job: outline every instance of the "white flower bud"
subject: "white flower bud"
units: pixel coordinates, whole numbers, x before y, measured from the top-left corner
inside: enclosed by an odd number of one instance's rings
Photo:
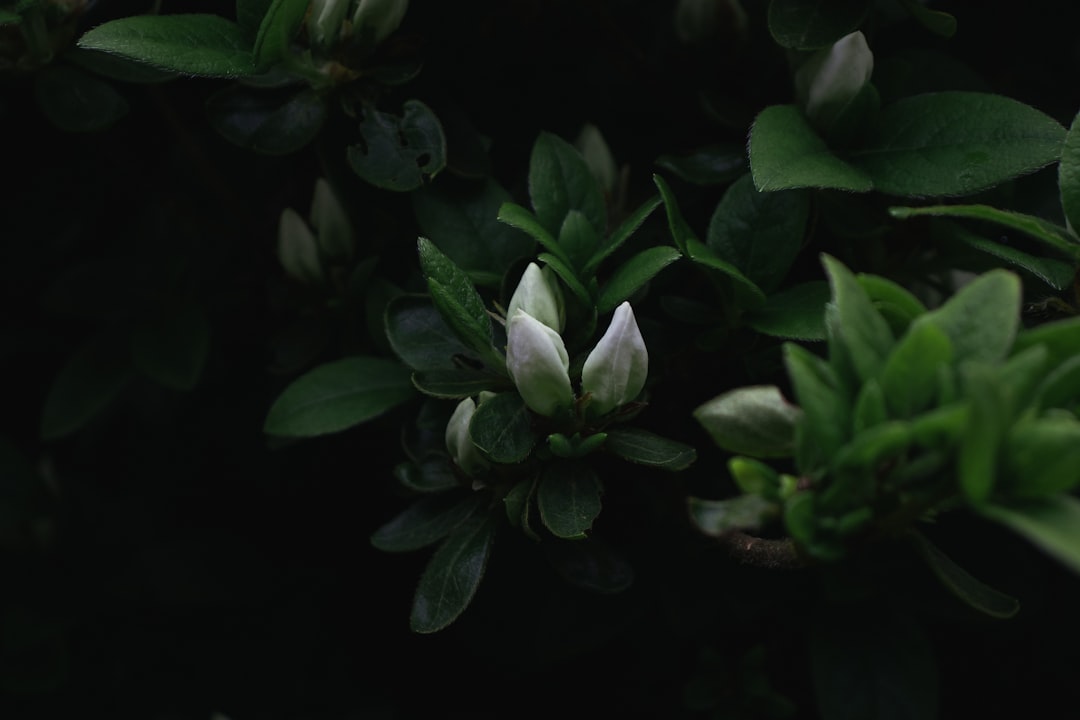
[[[332,260],[346,262],[352,258],[354,247],[352,228],[348,215],[328,182],[322,177],[316,179],[309,218],[311,225],[317,232],[317,242],[324,256]]]
[[[303,283],[314,284],[322,282],[324,277],[318,247],[312,231],[296,211],[287,207],[282,213],[279,221],[278,244],[278,252],[279,260],[288,275]]]
[[[353,25],[353,34],[370,33],[372,45],[378,45],[400,25],[408,8],[408,0],[359,0],[352,19]]]
[[[554,330],[519,308],[510,318],[507,325],[507,369],[526,405],[536,413],[549,417],[572,406],[574,397],[569,377],[569,357],[561,336]]]
[[[623,302],[615,311],[608,329],[586,359],[582,371],[582,393],[592,393],[588,410],[595,415],[603,415],[617,407],[635,399],[644,387],[648,371],[648,354],[629,302]]]
[[[336,44],[340,34],[343,21],[348,11],[351,0],[311,0],[310,10],[308,22],[308,34],[312,46],[323,51],[328,51]]]
[[[445,441],[446,447],[453,461],[468,475],[476,474],[489,466],[488,462],[480,453],[471,439],[469,433],[469,424],[476,409],[477,405],[471,398],[465,398],[459,402],[448,422],[445,434]]]
[[[590,123],[583,127],[575,142],[575,146],[583,157],[591,173],[597,180],[604,191],[610,195],[615,192],[619,172],[615,159],[600,130],[594,125]]]
[[[813,123],[828,123],[838,115],[859,93],[871,78],[874,63],[873,56],[861,31],[856,31],[837,40],[831,47],[820,50],[809,58],[797,71],[794,80],[797,92],[807,115]]]
[[[561,332],[565,322],[564,298],[556,276],[547,266],[543,270],[535,263],[529,263],[510,300],[507,310],[507,318],[512,317],[517,310],[522,310],[557,332]]]

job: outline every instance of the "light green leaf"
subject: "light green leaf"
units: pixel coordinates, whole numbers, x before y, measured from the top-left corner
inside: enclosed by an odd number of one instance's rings
[[[969,501],[977,506],[985,503],[993,492],[998,474],[1000,449],[1007,429],[1012,419],[1008,409],[1008,399],[999,377],[994,368],[981,364],[972,364],[965,367],[964,384],[970,411],[960,437],[957,460],[957,471],[960,488]]]
[[[808,471],[829,459],[847,441],[851,422],[849,401],[834,371],[826,361],[801,347],[790,342],[783,345],[785,366],[794,388],[794,393],[804,417],[797,427],[796,440],[796,460],[801,471]]]
[[[963,287],[940,307],[916,320],[914,324],[931,323],[944,331],[953,348],[953,363],[958,365],[969,360],[993,363],[1004,359],[1012,346],[1020,324],[1021,284],[1017,275],[1002,269],[994,269],[982,275]]]
[[[580,210],[572,209],[567,212],[559,231],[558,243],[569,259],[572,267],[577,269],[582,268],[599,248],[601,243],[600,237],[590,220]]]
[[[683,256],[675,247],[661,245],[648,248],[635,255],[618,267],[601,289],[596,302],[597,313],[603,314],[612,310],[648,282],[666,267]]]
[[[952,361],[952,346],[946,334],[933,323],[915,324],[899,341],[887,360],[881,375],[881,385],[888,406],[895,417],[909,418],[928,407],[937,393],[939,367],[947,365]]]
[[[1070,415],[1049,415],[1042,417],[1024,417],[1010,428],[1005,438],[1004,459],[1012,477],[1010,494],[1017,497],[1043,497],[1068,492],[1080,484],[1080,421]]]
[[[1033,172],[1060,159],[1066,131],[1056,120],[1033,108],[1010,98],[986,93],[949,91],[918,95],[902,99],[882,109],[868,127],[860,148],[851,155],[851,162],[872,179],[874,187],[883,193],[901,196],[952,196],[973,194],[1019,176]]]
[[[296,437],[308,437],[337,432],[374,418],[414,397],[409,370],[395,361],[376,357],[352,356],[321,365],[294,380],[272,404],[264,424],[264,432],[273,435]]]
[[[78,47],[107,52],[183,74],[210,77],[242,77],[252,75],[256,72],[249,39],[239,25],[221,16],[206,14],[179,14],[175,15],[138,15],[112,20],[89,30],[78,41]]]
[[[750,164],[755,187],[762,192],[807,187],[828,188],[858,192],[866,192],[874,188],[874,184],[869,175],[832,152],[809,124],[800,109],[793,105],[778,105],[764,108],[754,121],[750,137]]]
[[[865,381],[878,373],[892,349],[894,340],[891,329],[880,313],[875,309],[868,294],[851,271],[830,255],[822,255],[822,261],[829,279],[832,296],[831,304],[836,308],[838,322],[836,328],[836,341],[843,345],[861,379]]]
[[[1062,495],[1056,497],[1022,502],[1006,506],[991,504],[980,508],[983,515],[1004,525],[1021,535],[1068,567],[1074,572],[1080,574],[1080,500],[1070,496]]]
[[[693,412],[693,416],[704,428],[718,446],[730,452],[758,457],[789,457],[794,449],[795,427],[802,415],[798,407],[786,400],[776,386],[748,386],[726,392],[699,406]]]
[[[497,526],[494,513],[483,513],[474,516],[455,528],[434,554],[423,572],[414,599],[409,625],[414,632],[426,634],[442,630],[456,620],[472,601],[483,577],[495,538]]]
[[[542,473],[536,496],[542,522],[555,536],[566,539],[583,539],[600,512],[602,488],[599,478],[591,468],[583,464],[570,462],[548,464]]]

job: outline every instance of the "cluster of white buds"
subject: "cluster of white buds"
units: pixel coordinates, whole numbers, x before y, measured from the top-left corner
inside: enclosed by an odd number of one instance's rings
[[[278,236],[278,257],[283,267],[290,276],[305,284],[317,285],[325,282],[327,265],[344,264],[351,260],[354,250],[353,231],[346,211],[325,179],[320,178],[316,181],[309,215],[307,222],[291,207],[284,209],[279,219]]]

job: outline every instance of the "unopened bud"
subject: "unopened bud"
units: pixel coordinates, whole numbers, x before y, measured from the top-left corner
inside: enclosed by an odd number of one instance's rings
[[[648,354],[629,302],[623,302],[615,311],[608,329],[586,359],[582,369],[582,392],[591,395],[589,410],[594,415],[603,415],[617,407],[635,399],[644,387],[648,371]]]
[[[324,277],[318,247],[312,231],[296,211],[291,208],[286,208],[282,212],[279,222],[278,243],[278,252],[279,260],[287,274],[299,281],[308,284],[316,284],[322,282]]]
[[[810,57],[797,71],[794,80],[797,92],[808,118],[817,125],[827,124],[837,117],[855,98],[869,81],[873,71],[873,56],[861,31],[856,31],[837,40],[831,47],[820,50]]]
[[[308,24],[308,34],[312,46],[324,52],[329,51],[337,42],[340,35],[342,25],[352,0],[311,0]]]
[[[333,261],[344,262],[351,260],[354,250],[354,242],[351,224],[347,213],[328,182],[323,178],[318,178],[315,184],[310,214],[309,218],[312,226],[317,231],[317,243],[325,257]]]
[[[564,298],[556,276],[547,266],[543,270],[535,263],[529,263],[524,272],[521,279],[510,300],[507,310],[507,318],[513,317],[517,310],[522,310],[557,332],[561,332],[565,322]]]
[[[448,422],[445,434],[445,441],[446,447],[453,461],[468,475],[473,475],[483,470],[489,466],[488,461],[482,456],[469,435],[469,424],[476,409],[477,405],[471,398],[465,398],[459,402]]]
[[[360,0],[352,17],[354,35],[369,34],[373,46],[378,45],[400,25],[408,8],[408,0]]]
[[[550,417],[572,406],[574,397],[569,377],[569,358],[563,340],[557,332],[519,308],[509,319],[507,326],[507,369],[526,405],[535,412],[546,417]]]

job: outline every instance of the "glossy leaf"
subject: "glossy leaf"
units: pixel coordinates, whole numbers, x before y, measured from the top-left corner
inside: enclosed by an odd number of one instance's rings
[[[445,538],[454,529],[479,511],[487,498],[486,494],[470,492],[463,497],[456,493],[442,493],[426,496],[413,503],[393,519],[376,530],[371,536],[370,541],[375,548],[387,552],[405,552],[417,550],[432,545]]]
[[[484,302],[467,274],[446,257],[433,243],[425,238],[418,238],[418,250],[421,268],[426,278],[432,301],[447,324],[469,348],[479,353],[486,359],[491,359],[493,352],[491,345],[493,336],[491,322]]]
[[[484,575],[496,534],[496,516],[490,513],[483,513],[474,516],[454,529],[433,555],[422,574],[414,599],[410,619],[410,628],[417,633],[433,633],[443,629],[456,620],[471,602]]]
[[[626,300],[669,265],[681,258],[681,253],[674,247],[663,245],[648,248],[631,257],[617,268],[601,289],[596,301],[596,309],[599,314],[607,313]]]
[[[395,361],[382,358],[362,356],[350,356],[318,366],[293,381],[272,404],[264,424],[264,431],[271,435],[306,437],[338,432],[376,417],[414,397],[409,370]]]
[[[747,310],[742,319],[744,324],[760,333],[781,338],[805,341],[820,341],[825,339],[824,309],[832,294],[826,281],[811,281],[793,286],[769,296],[761,305]]]
[[[209,121],[220,134],[235,145],[252,151],[269,155],[285,155],[299,151],[313,141],[322,129],[327,115],[327,107],[323,98],[311,90],[271,90],[234,85],[221,90],[207,99],[206,108]]]
[[[704,428],[718,446],[730,452],[758,457],[789,457],[794,449],[795,427],[802,414],[798,408],[783,397],[779,389],[774,386],[748,386],[726,392],[699,406],[693,412],[693,416]]]
[[[446,166],[446,142],[440,122],[433,112],[421,102],[412,98],[404,103],[402,117],[378,111],[371,107],[365,109],[359,128],[361,142],[347,148],[347,156],[351,167],[362,179],[380,188],[397,191],[408,191],[417,189],[437,175]]]
[[[882,109],[866,129],[866,135],[859,149],[852,154],[851,161],[872,180],[873,186],[882,193],[901,196],[949,196],[973,194],[1021,175],[1030,173],[1058,160],[1062,151],[1066,131],[1056,120],[1033,108],[1010,98],[991,94],[954,91],[922,94],[902,99]]]
[[[251,75],[256,72],[249,38],[239,25],[221,16],[208,14],[176,14],[172,15],[137,15],[115,19],[92,28],[79,38],[78,47],[107,52],[150,64],[162,69],[190,75],[231,78]]]
[[[572,210],[580,210],[599,234],[606,234],[606,206],[601,188],[580,154],[573,146],[552,133],[541,132],[534,144],[531,152],[528,178],[529,194],[534,212],[544,228],[553,235],[558,233],[568,213]]]
[[[1008,527],[1028,540],[1076,573],[1080,573],[1080,499],[1065,495],[1054,497],[1021,502],[1008,505],[988,504],[980,509],[983,515]]]
[[[869,0],[841,0],[825,3],[814,0],[772,0],[769,5],[767,19],[770,33],[780,46],[797,50],[811,50],[826,47],[858,28],[867,17],[873,3]]]
[[[823,140],[812,128],[799,108],[793,105],[774,105],[766,108],[759,113],[752,126],[749,144],[750,164],[755,187],[763,192],[805,187],[828,188],[858,192],[868,192],[875,185],[868,174],[831,151]]]
[[[601,510],[602,487],[598,477],[588,465],[574,462],[561,462],[547,465],[542,473],[536,496],[541,518],[545,526],[557,537],[568,539],[584,539]]]
[[[984,584],[957,564],[923,535],[913,530],[909,536],[911,542],[938,579],[958,598],[973,608],[991,617],[1005,619],[1013,617],[1020,610],[1020,603],[1014,598]]]
[[[485,457],[493,462],[510,464],[520,462],[527,457],[536,443],[537,438],[531,427],[531,418],[528,410],[521,398],[516,392],[504,392],[486,400],[477,407],[469,426],[469,433],[473,442]]]
[[[696,460],[696,451],[691,447],[682,443],[664,438],[651,432],[637,428],[618,427],[609,429],[604,447],[608,451],[628,461],[668,471],[680,471],[690,466]]]

